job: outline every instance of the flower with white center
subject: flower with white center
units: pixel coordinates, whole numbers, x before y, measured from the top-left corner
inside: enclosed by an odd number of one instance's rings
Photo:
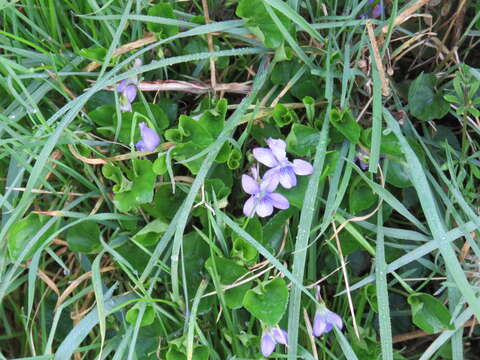
[[[137,77],[127,79],[123,80],[118,84],[117,88],[117,92],[120,93],[120,107],[121,111],[126,112],[131,112],[132,110],[131,103],[135,100],[137,93],[137,85],[138,81]],[[136,59],[134,64],[134,68],[138,68],[142,65],[142,61],[140,59]]]
[[[252,217],[256,213],[261,217],[265,217],[271,215],[274,207],[280,209],[285,209],[289,208],[289,201],[282,195],[274,192],[278,184],[279,183],[272,178],[266,178],[266,176],[261,180],[259,180],[257,168],[252,168],[253,178],[247,174],[242,175],[242,187],[245,192],[251,196],[245,203],[243,209],[244,216]]]
[[[276,344],[280,344],[285,345],[288,343],[288,335],[286,331],[277,327],[274,328],[266,329],[263,334],[261,341],[261,351],[264,357],[268,357],[274,351]]]
[[[284,188],[289,189],[297,185],[296,175],[310,175],[313,171],[312,165],[306,161],[299,159],[295,159],[291,163],[286,155],[286,144],[284,140],[270,138],[266,140],[269,148],[257,148],[253,149],[253,154],[256,160],[270,168],[265,174],[264,179],[270,178],[278,184],[278,181]]]
[[[317,309],[314,319],[313,326],[313,335],[317,337],[329,332],[333,329],[333,326],[337,327],[340,330],[343,326],[343,321],[339,315],[329,310],[323,305]]]

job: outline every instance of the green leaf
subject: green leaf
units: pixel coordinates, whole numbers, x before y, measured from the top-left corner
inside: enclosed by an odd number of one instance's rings
[[[181,144],[177,144],[172,151],[172,157],[178,161],[182,161],[190,158],[196,155],[206,148],[204,146],[200,146],[196,144],[191,141]],[[187,167],[193,175],[196,175],[199,171],[202,164],[204,160],[204,156],[200,157],[182,164]]]
[[[97,223],[93,221],[84,221],[69,228],[66,235],[66,238],[69,248],[73,251],[84,253],[93,253],[97,252],[101,248],[100,235],[100,231],[99,227]]]
[[[413,186],[410,177],[408,167],[404,164],[397,161],[390,161],[389,163],[387,176],[386,181],[390,184],[395,186],[399,188],[407,188]]]
[[[155,309],[149,304],[147,304],[144,311],[140,324],[141,327],[150,325],[154,322],[155,316]],[[133,326],[135,326],[140,310],[138,306],[133,307],[127,311],[126,316],[126,320]]]
[[[13,224],[9,229],[7,233],[7,241],[9,254],[12,260],[16,260],[30,240],[39,232],[44,223],[43,218],[41,215],[30,213],[27,217]],[[55,231],[55,227],[53,226],[48,230],[38,239],[36,243],[24,258],[24,261],[28,260],[50,235]]]
[[[185,193],[178,190],[174,193],[173,193],[171,184],[163,184],[156,190],[153,201],[152,203],[143,205],[142,208],[150,215],[168,222],[170,220],[171,220],[183,201],[185,197]]]
[[[316,146],[318,142],[319,136],[319,131],[311,127],[295,123],[292,127],[290,132],[286,139],[287,147],[287,152],[300,156],[305,156],[314,152]]]
[[[411,84],[409,88],[408,97],[409,108],[412,115],[421,120],[426,121],[430,121],[434,119],[439,119],[443,117],[448,113],[450,106],[444,98],[434,90],[436,79],[434,75],[421,73]]]
[[[183,236],[183,258],[185,269],[185,274],[188,274],[187,282],[187,286],[189,297],[193,298],[203,276],[202,272],[206,261],[210,255],[209,247],[207,243],[201,239],[200,235],[195,230]]]
[[[124,175],[121,170],[117,166],[112,163],[106,163],[102,168],[102,174],[107,178],[111,180],[116,183],[113,187],[113,191],[116,193],[122,192],[131,189],[131,183]]]
[[[232,260],[215,256],[214,258],[210,257],[205,264],[205,266],[210,273],[214,275],[214,263],[221,285],[230,285],[249,272],[246,269]],[[228,307],[232,309],[236,309],[241,307],[245,293],[251,288],[251,281],[246,283],[225,291],[225,301]],[[241,278],[245,280],[245,277]]]
[[[113,126],[114,124],[113,119],[115,112],[115,107],[111,105],[104,105],[98,107],[94,110],[88,113],[88,117],[94,122],[98,125],[103,126]]]
[[[183,133],[184,137],[187,141],[191,141],[195,145],[204,147],[209,145],[214,141],[214,137],[203,127],[199,121],[185,115],[180,115],[179,120],[179,128]]]
[[[157,158],[153,163],[152,169],[155,174],[159,175],[163,175],[167,173],[168,167],[167,169],[166,153],[159,153]]]
[[[386,133],[382,131],[380,150],[381,154],[385,155],[389,155],[397,157],[404,157],[400,147],[399,142],[396,136],[391,132]],[[366,147],[371,148],[371,142],[372,128],[362,130],[361,141]]]
[[[264,43],[266,47],[273,48],[277,48],[281,46],[284,40],[283,36],[268,14],[261,0],[240,0],[236,10],[236,15],[246,20],[248,28]],[[276,14],[287,28],[292,28],[291,23],[286,16],[275,10],[274,10]]]
[[[274,120],[278,127],[283,127],[293,122],[298,122],[298,117],[294,110],[287,108],[285,105],[281,104],[277,104],[274,109],[272,113],[272,116]]]
[[[237,149],[232,149],[229,154],[227,162],[227,165],[230,170],[232,170],[236,169],[240,166],[242,157],[242,153]]]
[[[176,35],[179,31],[179,27],[175,25],[169,25],[150,22],[147,22],[147,27],[149,31],[154,33],[157,37],[161,39],[170,37]],[[150,16],[168,18],[172,19],[176,19],[173,9],[170,3],[166,2],[160,2],[154,6],[150,7],[148,11],[148,15]]]
[[[234,233],[232,236],[233,243],[232,256],[235,257],[248,264],[252,264],[257,259],[258,255],[258,250],[253,246],[246,241],[238,234]],[[261,221],[255,217],[250,219],[246,218],[243,219],[243,225],[245,231],[259,242],[263,244],[263,231]]]
[[[115,249],[137,272],[137,273],[141,273],[145,268],[146,264],[147,264],[149,259],[149,255],[132,242],[128,241],[119,247]]]
[[[282,138],[283,136],[277,126],[268,121],[264,121],[266,122],[260,123],[254,122],[251,132],[252,135],[259,144],[265,145],[265,139],[272,138]]]
[[[369,284],[363,288],[363,292],[370,306],[375,313],[378,313],[378,304],[377,297],[376,288],[374,284]]]
[[[102,47],[94,46],[95,47],[88,48],[84,48],[79,51],[79,55],[84,57],[90,60],[95,61],[102,63],[107,53],[107,49],[106,49]]]
[[[292,207],[284,211],[280,211],[272,217],[270,219],[264,227],[263,229],[264,239],[264,245],[267,250],[272,253],[276,253],[280,247],[284,236],[285,227],[288,219],[292,216],[295,211]]]
[[[169,350],[166,354],[166,360],[187,360],[187,357],[183,348],[180,350],[178,346],[173,344],[169,346]],[[192,360],[208,360],[210,356],[210,352],[208,347],[203,345],[198,345],[194,347],[193,353]]]
[[[290,189],[286,189],[278,187],[275,192],[279,193],[285,196],[289,201],[291,205],[299,209],[301,209],[304,203],[305,193],[308,186],[309,176],[297,176],[297,185]]]
[[[362,128],[360,127],[351,114],[348,108],[347,108],[340,113],[337,109],[332,109],[330,114],[331,124],[344,136],[353,143],[357,143],[359,141]]]
[[[361,177],[357,176],[352,179],[352,182],[349,189],[349,208],[351,213],[355,215],[359,213],[364,210],[368,209],[376,203],[378,198],[376,194],[371,190],[370,186],[363,181]]]
[[[117,191],[114,197],[114,204],[120,210],[118,211],[126,212],[139,205],[151,202],[153,198],[153,193],[156,176],[152,169],[152,163],[147,160],[137,160],[139,159],[133,160],[136,174],[130,174],[131,187],[127,190]],[[105,177],[106,176],[105,172],[109,169],[105,166],[103,168]]]
[[[224,126],[227,109],[228,104],[226,99],[220,99],[217,103],[214,109],[208,109],[203,113],[199,119],[199,122],[202,127],[208,131],[210,135],[214,138],[218,137],[222,130]]]
[[[160,238],[162,234],[166,231],[168,227],[168,223],[163,221],[159,219],[155,219],[155,220],[149,223],[132,237],[133,240],[139,243],[144,246],[151,246],[156,244]]]
[[[431,334],[439,332],[450,328],[451,315],[448,309],[443,305],[441,301],[430,295],[425,293],[416,293],[409,296],[407,300],[411,307],[413,319],[413,322],[421,329]]]
[[[248,291],[245,295],[243,302],[243,306],[255,317],[268,326],[276,325],[282,318],[286,310],[288,299],[288,289],[283,278],[278,277],[265,284],[261,284],[254,289]]]
[[[290,61],[286,61],[276,64],[273,70],[272,69],[271,80],[275,85],[286,85],[300,69],[302,66],[298,61],[294,60]]]

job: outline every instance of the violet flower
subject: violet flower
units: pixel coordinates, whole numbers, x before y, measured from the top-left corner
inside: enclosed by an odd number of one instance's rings
[[[384,1],[382,0],[368,0],[369,6],[368,10],[359,15],[361,19],[373,18],[377,18],[381,16],[383,12],[384,8],[382,2]],[[372,7],[371,7],[375,2],[375,1],[379,2]]]
[[[285,209],[289,208],[289,201],[282,195],[274,192],[278,184],[276,180],[271,177],[267,178],[265,175],[262,180],[259,180],[258,171],[256,168],[252,168],[253,178],[247,174],[242,175],[242,187],[245,192],[251,196],[245,203],[243,209],[244,216],[253,217],[255,212],[261,217],[265,217],[271,215],[274,207],[280,209]]]
[[[274,328],[266,329],[262,335],[261,344],[261,351],[264,357],[268,357],[274,351],[276,344],[280,344],[285,345],[288,343],[288,335],[286,331],[277,327]]]
[[[373,18],[377,18],[381,16],[383,12],[384,8],[383,7],[382,0],[380,0],[380,1],[377,5],[376,4],[372,10],[372,16]]]
[[[264,178],[270,178],[274,180],[276,184],[280,183],[284,188],[289,189],[297,185],[296,175],[309,175],[313,172],[313,168],[311,164],[301,159],[296,159],[291,162],[288,159],[286,155],[286,144],[284,140],[270,138],[266,140],[269,148],[257,148],[253,149],[253,154],[256,160],[271,168],[271,169],[266,172]]]
[[[354,160],[356,165],[359,166],[362,171],[364,171],[368,170],[369,166],[368,161],[369,163],[369,155],[363,151],[361,150],[359,150],[356,155]]]
[[[342,329],[343,325],[343,321],[339,315],[329,310],[323,305],[317,309],[314,319],[313,326],[313,335],[317,337],[329,332],[333,329],[333,325],[339,329]]]
[[[137,77],[132,77],[134,78],[125,79],[120,82],[117,87],[117,92],[120,93],[120,107],[121,111],[126,112],[131,112],[132,110],[131,103],[135,100],[137,93],[137,85],[138,81]],[[142,65],[142,61],[140,59],[136,59],[134,64],[134,68],[138,68]]]
[[[158,135],[154,130],[150,128],[143,122],[139,123],[141,137],[142,139],[137,142],[136,146],[137,150],[142,152],[149,151],[154,151],[159,144],[160,143],[160,139]]]

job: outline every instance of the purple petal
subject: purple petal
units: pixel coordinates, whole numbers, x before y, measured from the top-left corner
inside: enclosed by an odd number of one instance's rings
[[[264,191],[268,193],[275,191],[277,187],[279,182],[278,169],[270,169],[270,170],[266,172],[262,180],[260,187],[260,191]]]
[[[139,124],[142,140],[143,140],[146,151],[154,151],[156,147],[160,144],[160,139],[158,135],[153,129],[150,128],[143,122]]]
[[[309,175],[313,173],[313,166],[309,163],[306,161],[299,159],[295,159],[294,161],[293,159],[293,163],[292,167],[295,173],[295,174],[303,176],[305,175]]]
[[[285,345],[288,343],[288,334],[285,330],[276,328],[273,328],[271,332],[276,342],[276,343],[280,344]]]
[[[252,151],[256,160],[265,165],[268,167],[274,167],[278,165],[278,163],[274,155],[270,149],[262,148],[256,148]]]
[[[266,333],[262,336],[261,343],[261,351],[263,355],[263,356],[268,357],[274,350],[276,344],[273,338],[267,333]]]
[[[259,184],[250,176],[246,174],[242,175],[242,187],[243,189],[247,194],[254,195],[260,192],[260,188]]]
[[[143,140],[139,140],[136,145],[135,145],[138,151],[144,152],[145,150],[145,145]]]
[[[382,15],[383,11],[383,7],[381,3],[379,3],[373,8],[372,12],[372,16],[375,18],[380,17]]]
[[[314,318],[313,329],[313,335],[317,337],[323,335],[326,331],[327,324],[325,320],[324,315],[319,311],[317,311]]]
[[[363,159],[357,156],[356,158],[355,156],[355,163],[360,167],[362,171],[364,171],[368,170],[368,165],[362,160]]]
[[[258,164],[256,168],[255,166],[251,168],[251,171],[253,178],[257,183],[259,179],[258,166]]]
[[[142,66],[142,60],[140,58],[136,58],[138,59],[135,59],[133,67],[136,68],[138,68]]]
[[[269,198],[270,197],[265,197],[259,201],[256,207],[256,213],[261,217],[265,217],[270,216],[273,212],[273,205]]]
[[[123,80],[118,84],[117,91],[118,92],[123,92],[123,91],[127,85],[127,80]]]
[[[285,153],[286,146],[286,142],[281,139],[274,139],[270,138],[266,140],[266,141],[269,147],[278,161],[281,161],[286,159],[286,151]]]
[[[277,193],[272,193],[268,195],[268,197],[273,206],[276,208],[284,210],[284,209],[288,209],[290,204],[289,203],[288,199],[282,195]]]
[[[253,217],[255,210],[256,201],[256,197],[252,196],[246,201],[243,208],[243,212],[245,216],[249,217]]]
[[[342,329],[343,327],[343,322],[341,317],[337,314],[333,312],[329,311],[327,315],[326,316],[326,321],[331,324],[338,328],[338,329]]]
[[[290,166],[285,166],[280,169],[279,174],[279,180],[281,184],[284,188],[289,189],[295,186],[296,186],[297,182],[295,174],[293,168]]]
[[[333,329],[333,325],[332,324],[327,322],[326,325],[326,329],[325,327],[324,333],[328,333]]]
[[[134,85],[131,84],[127,86],[125,90],[125,95],[129,102],[132,103],[134,100],[137,94],[137,87]]]

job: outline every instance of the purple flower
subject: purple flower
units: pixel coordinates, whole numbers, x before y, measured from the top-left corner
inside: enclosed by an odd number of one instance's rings
[[[342,329],[343,323],[341,317],[337,314],[329,310],[328,310],[324,305],[317,309],[314,319],[313,326],[313,335],[317,337],[329,332],[333,329],[333,325],[339,329]]]
[[[274,207],[280,209],[285,209],[289,208],[289,202],[283,195],[272,192],[276,189],[278,182],[271,178],[264,177],[260,182],[259,180],[257,168],[252,168],[253,178],[247,174],[242,175],[242,187],[245,192],[251,196],[245,203],[243,209],[244,216],[252,217],[255,212],[261,217],[265,217],[271,215]]]
[[[369,155],[363,151],[361,150],[359,150],[356,155],[355,158],[355,164],[360,167],[362,171],[364,171],[368,170],[369,167],[368,163],[369,159]]]
[[[304,160],[298,159],[293,160],[293,163],[288,160],[285,149],[286,145],[285,140],[268,138],[266,141],[269,147],[270,148],[257,148],[253,149],[253,154],[256,160],[270,168],[265,174],[264,178],[273,179],[276,183],[277,186],[279,181],[284,188],[289,189],[297,185],[296,175],[310,175],[313,171],[312,165]]]
[[[382,4],[383,0],[376,0],[379,2],[372,7],[372,5],[377,1],[375,0],[368,0],[369,5],[368,6],[369,8],[364,12],[360,14],[359,18],[362,19],[366,19],[370,17],[372,18],[376,18],[381,16],[383,12],[384,8]]]
[[[264,357],[268,357],[274,350],[276,344],[280,344],[285,345],[288,343],[288,335],[286,331],[277,327],[269,329],[267,329],[264,332],[261,341],[261,351]]]
[[[148,151],[154,151],[159,144],[160,143],[160,139],[158,135],[154,130],[150,128],[142,121],[139,125],[142,139],[136,143],[136,147],[139,151],[143,152]]]
[[[120,107],[121,111],[126,112],[131,112],[132,110],[131,104],[136,97],[137,93],[137,86],[133,83],[128,80],[122,80],[119,84],[117,88],[117,92],[121,93],[120,102]]]
[[[372,17],[375,18],[380,17],[382,15],[383,11],[383,6],[381,2],[379,2],[372,10]]]
[[[132,110],[131,103],[135,100],[137,93],[137,87],[138,79],[136,77],[132,78],[123,80],[118,84],[117,88],[117,92],[121,94],[120,101],[120,107],[121,111],[126,112],[131,112]],[[142,61],[140,59],[136,59],[134,63],[134,68],[138,68],[142,65]]]

